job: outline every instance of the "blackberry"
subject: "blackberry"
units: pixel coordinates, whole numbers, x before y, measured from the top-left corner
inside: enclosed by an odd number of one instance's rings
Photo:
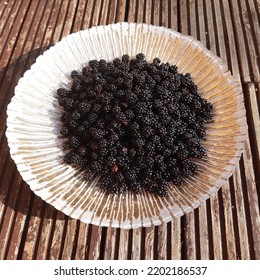
[[[126,54],[109,62],[102,59],[89,61],[89,66],[83,68],[82,72],[73,70],[71,73],[72,85],[69,89],[61,88],[57,89],[57,95],[58,101],[64,112],[61,118],[62,126],[60,132],[64,139],[64,150],[70,150],[64,157],[64,163],[75,165],[85,171],[84,180],[89,180],[96,174],[101,175],[101,187],[111,193],[117,194],[129,190],[138,194],[143,187],[150,192],[162,196],[166,196],[168,192],[168,183],[171,182],[176,185],[181,185],[184,179],[192,175],[198,168],[193,158],[203,158],[206,154],[202,141],[205,135],[205,124],[213,117],[213,107],[211,103],[201,97],[197,87],[194,83],[190,74],[180,74],[176,65],[161,62],[159,58],[155,58],[152,63],[146,62],[144,54],[140,53],[133,60]]]
[[[68,126],[70,129],[74,129],[78,127],[78,122],[76,120],[70,119],[68,122]]]
[[[128,54],[124,54],[122,57],[122,62],[127,64],[128,63],[129,63],[130,58]]]
[[[89,123],[95,123],[97,121],[98,117],[98,115],[96,113],[92,112],[88,115],[87,121],[88,119]]]
[[[88,113],[91,107],[91,104],[84,102],[83,102],[79,104],[79,111],[84,114],[84,113]]]
[[[115,115],[115,119],[118,123],[122,123],[122,122],[126,121],[126,117],[124,113],[122,112],[120,112]]]
[[[139,60],[140,60],[144,61],[145,59],[145,55],[142,53],[140,53],[136,55],[136,59]]]
[[[79,111],[75,110],[77,111],[74,111],[71,115],[71,119],[76,121],[80,119],[81,115],[80,115]]]
[[[117,67],[121,64],[121,60],[119,58],[115,58],[113,61],[113,65]]]
[[[125,99],[126,102],[129,103],[130,106],[136,104],[138,100],[137,96],[133,92],[129,91],[131,92],[126,92]]]
[[[64,104],[63,106],[66,111],[71,111],[74,107],[74,103],[75,103],[73,99],[69,98],[65,98],[64,100]]]
[[[59,98],[62,98],[69,97],[69,96],[71,92],[71,91],[64,88],[59,88],[57,91],[57,96],[58,94]]]
[[[89,67],[92,69],[98,68],[99,64],[100,63],[96,60],[90,60],[89,63]]]
[[[66,127],[62,127],[60,130],[60,133],[64,136],[68,136],[70,134],[70,130]]]
[[[72,71],[70,76],[73,78],[79,78],[80,80],[80,76],[81,76],[79,72],[75,70]]]
[[[159,58],[154,58],[153,60],[153,64],[158,67],[160,65],[161,61]]]
[[[69,139],[69,144],[71,148],[78,148],[80,145],[80,139],[79,141],[78,137],[74,136],[71,136]]]

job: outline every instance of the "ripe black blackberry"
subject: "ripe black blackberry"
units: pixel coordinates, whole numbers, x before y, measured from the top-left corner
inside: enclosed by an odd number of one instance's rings
[[[212,104],[201,97],[189,73],[184,75],[179,73],[177,66],[161,62],[159,58],[153,59],[152,63],[146,62],[144,54],[140,53],[133,60],[126,54],[109,62],[102,59],[90,61],[88,66],[84,67],[81,72],[77,71],[71,71],[72,85],[69,89],[61,88],[57,90],[58,102],[65,112],[61,120],[63,126],[60,131],[61,135],[65,138],[64,149],[68,150],[64,158],[65,164],[72,164],[85,170],[85,179],[90,180],[93,175],[97,173],[101,176],[101,187],[112,193],[121,193],[128,190],[138,193],[144,188],[151,192],[165,197],[168,192],[168,183],[171,182],[176,185],[181,185],[184,178],[191,176],[198,168],[193,158],[202,158],[207,154],[202,145],[202,140],[205,136],[205,122],[212,119],[213,111]]]

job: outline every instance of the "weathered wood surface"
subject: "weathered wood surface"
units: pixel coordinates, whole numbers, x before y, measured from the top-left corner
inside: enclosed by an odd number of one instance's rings
[[[185,1],[175,0],[135,0],[131,1],[117,0],[64,0],[8,0],[0,2],[0,259],[260,259],[260,217],[259,213],[260,181],[260,124],[259,120],[260,102],[259,46],[260,42],[260,6],[258,0],[189,0]],[[6,126],[6,108],[13,94],[15,85],[26,70],[34,63],[37,56],[68,34],[96,25],[113,23],[118,21],[143,22],[168,27],[196,38],[224,60],[237,81],[239,81],[244,94],[249,132],[245,145],[245,150],[238,165],[229,181],[223,186],[219,192],[198,209],[170,223],[156,227],[127,230],[104,228],[88,225],[72,219],[47,204],[31,192],[27,184],[23,182],[9,154],[6,138],[4,134]]]

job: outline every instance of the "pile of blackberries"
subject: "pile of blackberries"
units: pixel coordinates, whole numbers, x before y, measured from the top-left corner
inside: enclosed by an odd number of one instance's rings
[[[71,72],[72,83],[69,89],[61,88],[57,90],[59,104],[65,110],[61,120],[63,124],[60,133],[65,137],[64,148],[67,152],[63,159],[65,163],[81,167],[85,172],[85,179],[89,180],[95,175],[101,175],[101,187],[115,194],[130,190],[137,193],[144,187],[149,191],[163,196],[167,195],[168,182],[178,185],[182,184],[184,178],[188,177],[198,169],[193,159],[205,157],[205,150],[202,145],[202,140],[205,135],[205,122],[212,119],[213,106],[200,96],[196,86],[188,73],[184,75],[179,73],[177,67],[168,63],[161,63],[160,58],[154,58],[152,63],[146,62],[144,54],[140,53],[132,60],[127,54],[110,62],[103,60],[91,60],[87,67],[83,68],[81,72],[75,71]]]

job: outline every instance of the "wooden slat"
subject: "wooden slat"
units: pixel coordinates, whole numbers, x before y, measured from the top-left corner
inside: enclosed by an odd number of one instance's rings
[[[104,252],[104,259],[107,260],[114,260],[115,258],[116,242],[117,234],[117,230],[118,229],[109,227],[107,230],[106,241]]]
[[[11,185],[12,181],[8,183],[7,187],[11,188],[12,186],[13,188],[14,189],[10,190],[10,195],[9,199],[4,202],[5,203],[4,218],[0,226],[0,245],[1,243],[0,250],[0,259],[5,259],[7,258],[6,254],[6,250],[8,247],[8,243],[9,239],[12,234],[13,220],[16,214],[15,207],[19,191],[19,189],[14,186]],[[21,179],[19,174],[17,173],[11,175],[15,176],[12,178],[17,182],[21,183]],[[2,184],[6,185],[5,181],[10,179],[5,176],[4,177],[2,181]]]
[[[239,242],[240,246],[241,258],[242,260],[246,260],[250,259],[249,251],[248,236],[246,222],[245,224],[246,219],[244,202],[243,197],[242,181],[241,180],[240,168],[238,167],[234,170],[233,177],[234,193],[235,195],[236,209],[238,224]]]
[[[16,0],[10,0],[12,1],[8,1],[8,3],[4,1],[1,1],[0,4],[0,36],[4,31],[7,32],[8,28],[5,26],[6,22],[10,21],[10,17],[16,13],[13,11],[14,5],[14,1]]]
[[[216,47],[215,36],[215,32],[213,32],[214,28],[214,23],[212,7],[212,2],[210,1],[206,1],[205,5],[206,9],[206,19],[205,19],[207,27],[208,27],[207,29],[208,43],[209,41],[208,45],[209,49],[215,54],[216,54]]]
[[[49,257],[49,253],[48,255],[49,249],[49,244],[51,241],[51,230],[54,223],[53,215],[55,210],[52,206],[44,204],[43,211],[42,216],[41,214],[42,219],[40,227],[39,234],[37,240],[38,245],[37,249],[35,253],[35,258],[41,260],[48,259]]]
[[[254,43],[252,31],[253,27],[251,24],[252,21],[251,16],[248,12],[247,5],[245,1],[246,0],[242,0],[237,2],[240,7],[241,14],[243,15],[242,20],[242,26],[248,46],[248,54],[247,56],[252,68],[252,75],[251,80],[252,78],[254,82],[260,82],[259,62],[259,58],[258,60],[256,59],[257,55],[257,49],[256,51],[257,46],[259,49],[259,44],[258,46]],[[259,38],[259,33],[258,36]]]
[[[69,6],[67,12],[66,17],[63,24],[63,32],[62,30],[63,37],[69,35],[71,33],[72,25],[74,19],[75,13],[76,7],[77,9],[78,0],[72,0],[70,1],[69,2]]]
[[[184,227],[185,235],[185,245],[187,258],[188,260],[192,260],[196,259],[196,251],[195,234],[194,213],[193,211],[191,212],[186,214],[185,217],[185,229]]]
[[[128,252],[129,236],[129,230],[121,229],[120,231],[119,248],[118,256],[118,260],[127,260],[128,258]]]
[[[52,231],[52,235],[49,245],[48,243],[49,252],[48,256],[50,260],[54,260],[61,259],[62,253],[64,248],[63,247],[63,235],[67,234],[66,233],[66,229],[65,226],[67,219],[63,213],[55,210],[56,213],[57,211],[57,215],[52,226],[51,233]]]
[[[108,22],[108,16],[110,8],[109,4],[109,0],[104,0],[103,3],[102,7],[102,11],[100,21],[100,25],[106,25]]]
[[[99,19],[101,8],[101,6],[102,0],[96,0],[95,3],[93,11],[92,24],[91,22],[92,26],[95,26],[99,25]]]
[[[111,0],[109,8],[109,16],[108,23],[110,24],[116,22],[116,16],[117,4],[119,5],[123,3],[120,3],[116,0]],[[121,11],[122,13],[122,10]]]
[[[259,227],[260,229],[259,200],[257,190],[257,186],[256,184],[253,166],[251,149],[249,139],[247,138],[245,142],[245,151],[243,155],[243,162],[245,175],[246,187],[248,197],[250,214],[250,218],[252,226],[252,230],[254,249],[255,257],[256,259],[260,259],[260,232]]]
[[[253,36],[253,38],[256,42],[257,47],[258,45],[258,53],[259,55],[260,37],[260,23],[259,12],[260,4],[258,0],[258,2],[252,1],[247,1],[248,8],[249,18],[251,19],[251,23],[254,25],[252,27],[254,31]],[[257,5],[258,3],[258,7]],[[258,12],[257,10],[258,8]]]
[[[126,7],[126,1],[122,0],[118,0],[117,3],[117,9],[116,18],[116,22],[121,22],[125,21]],[[143,6],[142,5],[141,10],[143,10]],[[139,2],[142,1],[144,0],[139,0]]]
[[[145,242],[144,246],[145,250],[145,258],[146,260],[150,260],[154,259],[154,227],[147,227],[149,228],[145,228]]]
[[[166,260],[167,258],[167,224],[163,224],[159,226],[158,227],[158,259],[161,260]]]
[[[212,223],[213,241],[213,251],[214,259],[217,260],[221,260],[222,258],[222,249],[221,234],[220,223],[219,208],[219,204],[218,197],[219,196],[215,195],[210,198],[211,219]]]
[[[139,260],[141,257],[141,244],[142,228],[136,228],[138,229],[133,229],[132,246],[131,259],[135,260]]]
[[[223,28],[222,19],[223,17],[222,12],[220,8],[220,1],[213,1],[214,3],[214,10],[215,14],[216,26],[215,26],[218,39],[218,51],[217,55],[219,55],[225,64],[228,65],[227,60],[226,48],[225,41],[224,33]]]
[[[129,2],[129,6],[128,21],[131,22],[135,22],[136,20],[137,17],[138,19],[138,14],[140,18],[140,10],[137,9],[137,5],[136,7],[138,1],[137,0],[133,0]],[[137,22],[139,22],[138,20]]]
[[[82,28],[83,30],[90,27],[92,24],[92,22],[91,22],[94,6],[94,0],[91,0],[87,2],[85,13],[84,20]]]
[[[230,8],[232,19],[234,23],[234,33],[236,40],[236,47],[239,57],[239,64],[241,68],[241,80],[243,81],[247,81],[247,82],[251,81],[250,73],[247,58],[246,48],[245,43],[245,39],[242,30],[242,26],[239,15],[239,11],[238,4],[236,0],[231,0],[230,3]]]
[[[66,234],[64,244],[64,249],[61,256],[61,259],[66,260],[74,259],[73,258],[73,252],[75,245],[77,242],[77,236],[76,234],[78,225],[77,220],[69,218],[68,221],[65,234]]]
[[[149,24],[153,23],[151,22],[152,18],[152,0],[146,0],[145,15],[145,23]]]
[[[9,40],[9,48],[7,47],[7,51],[8,49],[10,50],[10,45],[12,45],[15,41],[15,37],[17,37],[17,31],[13,30],[15,26],[19,26],[19,22],[17,25],[17,21],[20,22],[20,26],[22,23],[23,17],[26,7],[28,7],[28,3],[22,6],[22,3],[18,1],[17,0],[15,4],[14,2],[11,8],[6,10],[2,20],[0,22],[0,30],[1,38],[0,45],[2,52],[1,51],[2,55],[5,51],[4,52],[4,47]],[[10,43],[9,39],[10,40],[12,41]],[[12,31],[12,33],[9,32]]]
[[[16,203],[15,210],[15,214],[13,218],[8,221],[13,223],[8,242],[9,243],[7,249],[5,253],[5,258],[10,260],[14,260],[17,259],[19,251],[19,247],[20,245],[25,223],[26,217],[28,213],[28,209],[31,197],[31,192],[24,182],[22,182],[19,188],[21,191],[19,194],[19,198]]]
[[[33,208],[32,206],[33,211],[32,211],[28,225],[28,230],[26,233],[26,238],[24,242],[24,246],[22,243],[23,249],[20,258],[26,260],[33,260],[35,257],[35,253],[37,249],[36,246],[37,242],[37,237],[41,234],[40,230],[41,218],[41,213],[43,204],[42,200],[38,197],[35,197],[34,199]]]
[[[88,251],[87,259],[92,260],[98,260],[100,255],[100,247],[102,232],[102,228],[97,226],[92,226],[91,229],[90,240],[88,245],[87,243],[87,253]]]
[[[187,5],[186,1],[179,1],[180,5],[180,11],[179,9],[180,17],[180,26],[178,26],[179,31],[183,34],[188,35],[188,18]]]
[[[157,26],[159,26],[161,24],[160,19],[160,0],[154,0],[153,3],[153,24]]]
[[[253,151],[254,155],[256,158],[256,162],[260,163],[260,121],[259,123],[260,117],[257,103],[256,90],[256,89],[253,83],[248,83],[247,85],[246,83],[247,90],[245,98],[248,103],[249,108],[248,108],[250,113],[248,114],[251,122],[252,141],[256,144]],[[255,168],[258,174],[260,174],[260,164],[258,164]]]
[[[227,250],[227,259],[234,260],[236,259],[236,252],[235,241],[233,225],[232,209],[230,191],[230,187],[228,181],[222,188],[222,192],[221,190],[222,196],[224,210],[225,226],[226,231],[224,232],[225,235]]]
[[[169,7],[169,2],[171,1],[161,1],[161,12],[162,16],[161,25],[167,27],[169,27],[169,18],[170,14]]]
[[[87,4],[88,3],[84,0],[78,0],[77,6],[77,10],[75,11],[74,9],[74,18],[72,30],[72,33],[76,32],[82,29],[83,22],[84,18],[85,11],[85,7]]]
[[[199,233],[200,255],[200,259],[205,260],[206,260],[210,259],[209,252],[209,235],[208,230],[209,230],[208,226],[207,209],[206,203],[203,203],[199,208],[198,210],[199,214]]]
[[[77,248],[75,258],[77,260],[82,260],[86,259],[87,248],[88,238],[88,234],[90,226],[88,224],[80,223],[79,226],[79,232],[77,242]]]
[[[0,177],[0,197],[1,195],[0,204],[0,226],[1,228],[2,220],[3,218],[4,220],[4,213],[5,205],[7,198],[9,192],[10,194],[10,188],[6,187],[8,186],[4,184],[4,173],[3,173],[6,166],[10,165],[11,160],[8,154],[7,143],[5,142],[3,146],[2,145],[0,152],[4,155],[3,151],[4,152],[6,152],[6,156],[1,158],[1,162]],[[2,149],[2,146],[3,147],[5,148]],[[2,160],[3,158],[3,162]]]
[[[174,260],[180,260],[181,258],[181,231],[180,218],[175,218],[171,223],[171,259]]]
[[[207,45],[207,38],[206,40],[207,34],[205,26],[204,5],[204,1],[202,0],[198,0],[197,3],[197,14],[199,31],[198,32],[199,39],[206,47]],[[191,20],[191,25],[195,24],[192,21]]]
[[[56,33],[55,27],[58,20],[58,16],[60,12],[61,4],[62,6],[62,2],[61,0],[57,0],[53,8],[50,20],[49,20],[46,32],[43,43],[43,47],[48,46],[49,46],[52,44],[54,44],[57,39],[56,40],[54,39],[53,41],[53,36],[55,39],[55,31]]]
[[[169,22],[170,20],[170,26],[168,26],[172,29],[177,30],[175,31],[179,30],[178,21],[178,15],[180,11],[178,10],[177,1],[173,0],[172,0],[168,3],[170,4],[169,10],[170,18]]]
[[[228,43],[229,47],[227,51],[229,52],[230,58],[231,70],[233,77],[234,75],[235,80],[240,81],[240,74],[238,62],[237,53],[236,48],[235,48],[231,46],[235,46],[235,39],[233,27],[233,23],[232,22],[230,9],[228,1],[224,1],[222,2],[223,4],[224,16],[223,18],[225,22],[225,26],[228,39]]]

